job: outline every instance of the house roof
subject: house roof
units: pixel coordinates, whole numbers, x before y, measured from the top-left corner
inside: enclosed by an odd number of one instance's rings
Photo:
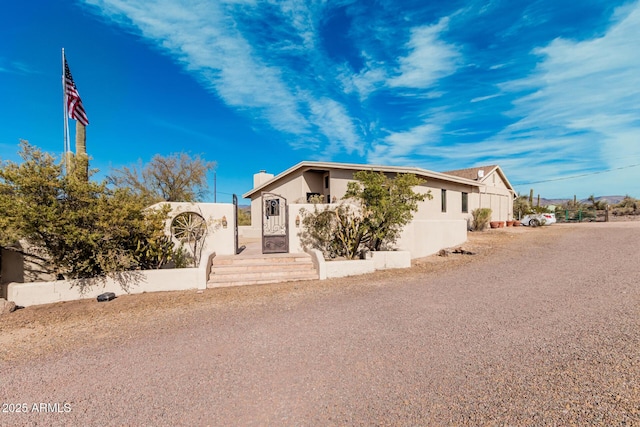
[[[482,166],[470,168],[455,170],[444,172],[444,174],[451,175],[468,179],[477,181],[483,183],[493,172],[497,172],[510,190],[515,191],[506,177],[506,176],[502,170],[498,165],[490,165],[486,166]],[[482,171],[482,177],[479,177],[479,172]]]
[[[242,196],[245,198],[249,198],[282,179],[295,172],[316,169],[327,169],[352,170],[356,171],[365,170],[370,170],[378,172],[395,173],[408,173],[413,174],[419,177],[434,179],[468,185],[476,187],[482,186],[478,181],[464,177],[446,173],[441,173],[415,167],[386,166],[380,165],[354,164],[346,163],[327,162],[303,161],[284,171],[274,177],[270,180],[249,191]]]

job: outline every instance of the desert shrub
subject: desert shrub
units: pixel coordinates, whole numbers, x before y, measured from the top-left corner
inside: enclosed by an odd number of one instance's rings
[[[513,210],[515,218],[520,219],[531,211],[531,206],[527,196],[519,196],[513,201]]]
[[[404,226],[410,222],[421,201],[432,198],[431,193],[417,193],[412,189],[424,182],[412,174],[399,174],[393,178],[381,173],[370,171],[361,171],[353,174],[357,181],[349,183],[344,197],[346,201],[337,206],[325,206],[321,210],[315,203],[313,212],[303,212],[303,229],[300,234],[303,247],[321,250],[326,257],[341,256],[350,259],[357,258],[365,248],[374,251],[387,250],[395,244]]]
[[[308,203],[314,204],[323,204],[325,199],[326,198],[322,195],[318,194],[310,197],[309,196]]]
[[[489,223],[491,217],[492,211],[490,208],[478,208],[472,211],[472,216],[473,218],[471,226],[474,231],[482,231],[486,229]]]
[[[251,224],[251,214],[250,210],[246,210],[241,208],[239,209],[238,210],[238,216],[237,218],[239,227],[240,226],[250,226]]]
[[[68,278],[92,278],[118,275],[121,271],[161,268],[175,259],[176,249],[171,241],[163,234],[170,207],[166,206],[159,209],[145,209],[145,198],[126,188],[109,189],[105,183],[98,183],[72,173],[64,175],[62,165],[54,157],[23,141],[21,147],[22,163],[0,162],[0,246],[11,246],[18,242],[26,242],[30,248],[36,248],[52,266],[53,272]]]
[[[303,228],[300,233],[301,243],[304,249],[319,249],[325,258],[343,257],[349,259],[353,259],[359,256],[365,242],[362,224],[362,215],[352,206],[343,203],[335,207],[325,206],[321,209],[315,204],[313,212],[301,210]]]
[[[613,207],[613,215],[632,215],[640,213],[638,209],[640,204],[638,200],[626,195],[623,200],[622,200],[617,204]]]

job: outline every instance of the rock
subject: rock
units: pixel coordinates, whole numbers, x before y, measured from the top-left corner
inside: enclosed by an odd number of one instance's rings
[[[472,255],[474,255],[474,252],[468,251],[462,248],[463,247],[459,247],[453,250],[454,255],[455,254]]]
[[[448,256],[448,252],[444,249],[442,249],[438,252],[438,256],[444,257]]]
[[[16,310],[16,306],[15,302],[11,301],[8,301],[2,298],[0,298],[0,315],[7,314],[12,312]]]

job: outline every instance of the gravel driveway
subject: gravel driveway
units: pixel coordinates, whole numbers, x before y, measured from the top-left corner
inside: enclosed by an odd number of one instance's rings
[[[560,225],[528,230],[506,237],[488,254],[434,273],[417,267],[407,271],[314,283],[289,284],[288,292],[245,291],[215,290],[206,302],[178,305],[172,309],[138,315],[123,310],[84,326],[85,335],[72,335],[63,344],[53,329],[31,336],[33,349],[53,348],[17,359],[6,356],[0,363],[0,395],[2,399],[1,425],[249,425],[294,426],[341,425],[640,425],[640,222]],[[107,307],[96,303],[86,307]]]

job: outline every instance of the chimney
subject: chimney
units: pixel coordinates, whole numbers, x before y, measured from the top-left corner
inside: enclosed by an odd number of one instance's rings
[[[261,170],[256,174],[254,174],[253,180],[254,184],[254,188],[256,188],[268,181],[272,179],[275,175],[267,173],[266,170]]]

